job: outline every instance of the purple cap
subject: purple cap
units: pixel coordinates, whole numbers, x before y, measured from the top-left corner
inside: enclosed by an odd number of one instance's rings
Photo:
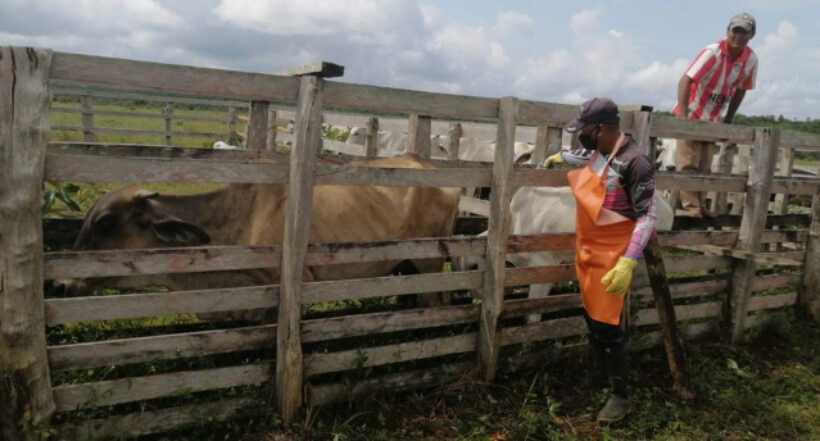
[[[589,124],[615,123],[619,122],[619,112],[615,103],[611,100],[607,98],[594,98],[581,104],[579,117],[566,125],[565,128],[570,133],[574,132]]]

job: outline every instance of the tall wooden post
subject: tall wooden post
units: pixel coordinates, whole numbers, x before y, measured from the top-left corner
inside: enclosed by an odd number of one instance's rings
[[[168,101],[165,105],[163,113],[165,120],[165,146],[172,146],[172,123],[173,103]]]
[[[654,152],[655,148],[652,144],[650,135],[652,112],[652,107],[648,106],[642,106],[640,111],[633,111],[633,126],[632,135],[643,153],[649,156],[651,160],[654,160]]]
[[[378,118],[370,117],[367,123],[367,131],[365,141],[365,156],[368,158],[374,158],[378,157],[379,122]]]
[[[94,132],[94,122],[93,109],[90,96],[84,94],[81,98],[82,115],[83,133],[83,140],[86,142],[96,142],[96,136]]]
[[[228,106],[228,132],[227,136],[228,144],[235,144],[237,139],[237,133],[236,129],[237,121],[237,109],[233,106]]]
[[[290,155],[290,168],[288,194],[282,251],[281,275],[277,333],[276,380],[276,394],[283,420],[288,424],[294,420],[302,405],[303,371],[303,358],[300,333],[302,277],[305,267],[304,262],[308,243],[312,212],[315,161],[321,144],[321,100],[323,80],[313,76],[303,76],[301,80],[295,122],[295,138],[294,147]]]
[[[265,149],[270,151],[275,150],[277,133],[276,126],[277,111],[272,107],[270,107],[268,113],[267,133],[266,140]]]
[[[482,293],[482,298],[478,344],[478,355],[479,375],[485,381],[492,381],[497,370],[500,342],[500,327],[499,318],[503,308],[505,279],[506,245],[510,228],[509,206],[513,191],[511,179],[513,169],[515,132],[519,101],[513,97],[500,98],[499,118],[496,147],[493,167],[492,190],[490,200],[490,212],[487,237],[487,248],[486,253],[487,265]]]
[[[537,127],[536,134],[535,144],[530,163],[535,164],[539,164],[548,156],[547,152],[549,145],[549,127],[545,125],[541,125]]]
[[[732,171],[733,160],[735,155],[737,152],[737,145],[732,143],[723,145],[719,154],[719,160],[718,173],[721,175],[730,175]],[[713,203],[712,210],[719,214],[728,214],[728,192],[717,192]]]
[[[431,155],[431,118],[428,116],[423,116],[415,114],[409,115],[408,144],[407,149],[408,153],[414,153],[423,159],[430,159]]]
[[[781,134],[779,128],[758,128],[755,132],[754,165],[750,167],[742,219],[736,249],[753,253],[759,252],[762,233],[765,227],[775,167]],[[729,310],[731,315],[732,333],[732,343],[739,342],[745,329],[745,320],[748,308],[748,302],[754,279],[756,263],[753,259],[739,259],[734,261],[731,285]]]
[[[270,106],[268,101],[251,101],[249,115],[247,137],[245,145],[247,149],[260,150],[264,150],[267,144],[269,111]]]
[[[42,195],[41,188],[45,156],[49,133],[48,111],[50,106],[49,83],[52,55],[50,50],[0,46],[0,439],[11,441],[40,439],[32,430],[47,425],[55,408],[52,396],[50,375],[46,352],[43,287]]]
[[[781,151],[777,176],[786,177],[790,177],[792,174],[794,159],[794,150],[791,148],[783,148]],[[774,214],[784,215],[788,213],[788,204],[789,194],[777,194],[775,198],[774,209],[773,208]]]
[[[455,122],[449,124],[448,131],[448,160],[459,160],[460,139],[462,135],[462,128],[461,123]]]
[[[809,232],[809,236],[806,259],[804,264],[803,283],[800,292],[798,303],[803,309],[809,317],[816,321],[820,321],[820,271],[817,269],[820,268],[820,195],[815,194],[812,201],[812,221]]]

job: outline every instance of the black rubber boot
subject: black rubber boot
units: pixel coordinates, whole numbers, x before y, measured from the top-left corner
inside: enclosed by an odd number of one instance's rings
[[[615,344],[607,346],[604,351],[607,362],[609,379],[611,388],[611,394],[607,402],[598,415],[597,419],[599,423],[612,423],[620,421],[627,415],[630,410],[628,395],[628,367],[626,354],[623,341]]]

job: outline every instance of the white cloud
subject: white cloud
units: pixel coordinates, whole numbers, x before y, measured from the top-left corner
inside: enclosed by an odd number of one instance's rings
[[[519,12],[511,11],[503,11],[498,14],[495,25],[493,26],[494,30],[500,33],[514,33],[527,35],[531,35],[535,22],[530,16]]]
[[[570,23],[570,27],[575,34],[579,34],[587,31],[591,27],[596,27],[600,26],[598,22],[603,10],[599,9],[589,9],[583,10],[572,16]]]

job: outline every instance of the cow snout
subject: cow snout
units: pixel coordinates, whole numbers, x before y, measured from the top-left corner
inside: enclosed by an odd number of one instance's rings
[[[666,171],[675,171],[676,167],[673,165],[668,165],[664,168],[666,168]]]

